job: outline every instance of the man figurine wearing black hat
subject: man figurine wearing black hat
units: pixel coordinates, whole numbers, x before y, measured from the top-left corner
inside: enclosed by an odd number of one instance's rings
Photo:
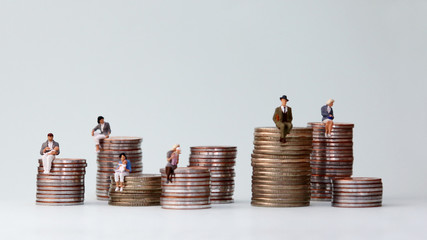
[[[280,142],[285,143],[286,143],[286,136],[291,130],[293,126],[292,123],[293,118],[292,114],[292,110],[291,107],[287,106],[287,104],[288,100],[286,95],[283,95],[280,99],[282,103],[281,106],[276,108],[274,113],[273,120],[275,123],[277,128],[280,129],[281,136],[280,137]]]

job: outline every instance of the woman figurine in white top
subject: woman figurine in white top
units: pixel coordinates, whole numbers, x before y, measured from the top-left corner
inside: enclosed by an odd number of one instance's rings
[[[91,133],[94,138],[94,139],[96,146],[96,152],[98,153],[100,150],[100,140],[103,139],[108,138],[111,133],[111,129],[109,123],[104,121],[104,117],[103,116],[99,116],[97,120],[98,124],[92,131],[92,133]],[[96,131],[99,130],[99,132]]]
[[[326,105],[322,106],[321,109],[322,121],[325,126],[325,137],[331,137],[331,132],[333,127],[333,123],[334,115],[332,107],[334,103],[334,99],[329,99],[326,103]]]

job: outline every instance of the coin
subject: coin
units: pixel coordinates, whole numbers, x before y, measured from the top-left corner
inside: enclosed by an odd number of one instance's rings
[[[52,161],[51,167],[51,171],[48,175],[43,173],[43,163],[41,159],[38,160],[39,164],[37,178],[36,204],[39,205],[62,206],[71,205],[80,205],[84,203],[84,196],[85,188],[84,183],[85,169],[87,164],[85,159],[61,158],[57,158]]]
[[[332,196],[330,190],[332,186],[331,179],[338,177],[348,177],[352,175],[353,171],[353,132],[354,124],[348,123],[334,123],[333,128],[331,133],[331,137],[325,137],[325,131],[324,124],[319,122],[309,122],[308,126],[313,128],[313,147],[310,159],[312,170],[312,199],[330,201]],[[323,180],[319,180],[321,177]]]
[[[311,181],[310,154],[312,150],[312,128],[293,128],[286,138],[287,143],[280,143],[280,133],[278,129],[273,127],[263,127],[261,128],[255,128],[254,137],[254,147],[251,162],[253,168],[252,179],[252,199],[251,203],[253,206],[268,207],[295,207],[308,206],[310,199],[310,183]]]
[[[336,178],[332,179],[332,206],[337,207],[347,207],[351,208],[356,207],[380,207],[382,204],[382,195],[383,189],[382,180],[379,178],[353,177],[346,177],[344,178]]]
[[[124,177],[124,186],[123,191],[115,191],[116,185],[114,177],[110,176],[111,183],[109,187],[109,200],[108,204],[115,206],[155,206],[160,205],[161,187],[161,175],[157,174],[150,174],[132,173]]]
[[[125,153],[128,161],[130,161],[132,170],[131,174],[139,174],[143,172],[142,155],[141,146],[142,138],[136,137],[126,137],[114,136],[100,141],[100,151],[97,155],[97,200],[109,200],[108,192],[109,192],[111,181],[110,177],[114,174],[114,170],[118,163],[120,154]]]
[[[211,196],[214,192],[216,194],[211,198],[211,202],[216,204],[219,203],[233,203],[232,194],[234,191],[234,181],[235,171],[234,173],[235,160],[237,153],[237,147],[233,146],[198,146],[196,147],[190,147],[191,152],[189,160],[189,167],[195,167],[199,166],[208,168],[211,173],[210,177],[211,181]]]
[[[166,183],[166,178],[165,169],[160,169],[161,177],[162,177],[161,184],[162,191],[160,203],[163,209],[201,209],[210,208],[210,191],[211,193],[210,184],[210,174],[209,169],[198,167],[180,167],[174,170],[175,175],[172,180],[172,182]]]

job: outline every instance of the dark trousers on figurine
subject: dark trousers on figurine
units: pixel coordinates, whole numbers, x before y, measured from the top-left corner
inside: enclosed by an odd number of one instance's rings
[[[175,175],[174,171],[177,167],[177,165],[170,165],[172,166],[168,166],[165,168],[166,176],[167,174],[167,179],[166,183],[172,182],[170,183],[172,183],[173,178]]]
[[[289,134],[291,130],[293,127],[292,123],[288,122],[276,122],[276,126],[280,131],[281,136],[279,137],[284,138],[285,138],[287,134]]]

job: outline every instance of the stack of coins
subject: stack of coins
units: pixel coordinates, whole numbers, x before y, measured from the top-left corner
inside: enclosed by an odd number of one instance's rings
[[[382,204],[382,199],[383,187],[382,182],[380,178],[352,177],[346,178],[334,178],[332,181],[333,186],[332,199],[332,206],[337,207],[355,208],[376,207],[380,207]]]
[[[211,177],[211,192],[210,199],[212,204],[221,203],[233,203],[234,183],[234,179],[235,173],[234,168],[237,151],[237,147],[217,146],[200,146],[198,147],[191,147],[191,152],[189,162],[191,167],[195,166],[200,167],[205,167],[210,169]]]
[[[142,173],[142,155],[141,146],[142,138],[134,137],[111,137],[100,141],[101,150],[97,155],[97,163],[98,167],[97,174],[97,192],[96,190],[98,200],[109,200],[108,194],[111,182],[110,177],[114,172],[114,168],[116,167],[119,160],[119,156],[121,153],[125,153],[127,157],[127,160],[131,162],[132,173]]]
[[[312,177],[311,178],[311,199],[319,201],[331,201],[332,187],[331,179],[337,177],[349,177],[352,175],[353,157],[353,132],[354,124],[342,123],[334,123],[331,137],[325,137],[325,129],[323,124],[319,122],[315,123],[308,123],[308,126],[313,128],[313,150],[311,156]]]
[[[175,175],[173,178],[172,182],[166,183],[166,177],[165,169],[160,169],[162,177],[162,185],[161,206],[165,209],[206,209],[211,207],[210,200],[210,174],[209,169],[198,167],[186,167],[174,169]]]
[[[109,194],[110,198],[109,205],[122,206],[153,206],[160,205],[161,187],[161,176],[158,174],[131,174],[125,177],[124,186],[123,191],[115,191],[116,183],[113,176],[111,176],[111,184]]]
[[[252,178],[252,200],[251,204],[254,206],[271,207],[291,207],[308,206],[310,203],[310,155],[312,147],[312,128],[293,128],[286,138],[287,143],[280,143],[280,133],[278,129],[274,127],[267,127],[265,128],[255,128],[255,135],[254,148],[252,158],[253,173]]]
[[[37,178],[37,182],[36,205],[80,205],[84,203],[84,199],[85,185],[84,186],[85,169],[87,165],[85,159],[77,159],[61,158],[63,159],[56,158],[52,163],[50,173],[45,175],[43,172],[43,164],[41,159],[39,159],[39,164]]]

